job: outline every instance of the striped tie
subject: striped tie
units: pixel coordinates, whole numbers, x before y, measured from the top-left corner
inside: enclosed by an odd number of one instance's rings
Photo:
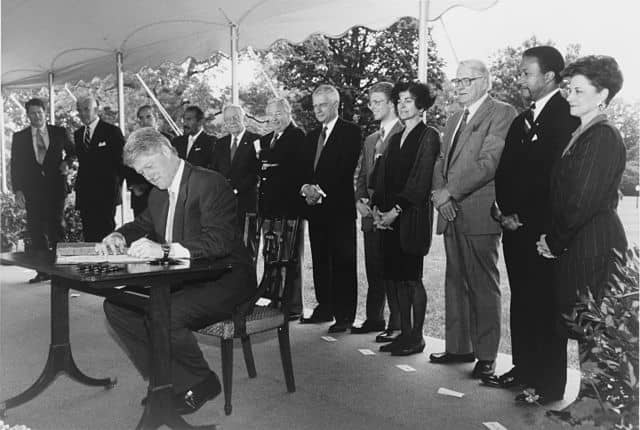
[[[85,129],[83,139],[83,143],[85,148],[88,148],[91,141],[90,128],[89,126],[85,126]]]
[[[43,164],[46,154],[47,148],[42,134],[40,129],[38,129],[36,135],[36,161],[41,165]]]

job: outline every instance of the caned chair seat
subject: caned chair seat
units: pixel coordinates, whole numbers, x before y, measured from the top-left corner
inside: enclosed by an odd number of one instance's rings
[[[265,306],[255,306],[252,313],[246,316],[246,334],[249,335],[275,329],[281,326],[285,323],[285,318],[283,313],[278,309]],[[225,320],[213,324],[199,330],[199,334],[214,336],[224,339],[232,339],[237,336],[233,320]]]

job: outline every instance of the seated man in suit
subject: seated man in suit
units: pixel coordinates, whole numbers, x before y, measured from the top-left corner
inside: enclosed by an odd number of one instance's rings
[[[256,288],[255,270],[235,224],[236,202],[231,189],[223,177],[212,171],[194,166],[180,159],[168,140],[153,128],[143,128],[132,133],[124,149],[124,161],[147,179],[154,187],[149,196],[147,209],[133,221],[107,236],[96,248],[103,254],[122,250],[127,244],[129,255],[150,258],[168,257],[197,259],[202,258],[216,259],[223,258],[234,268],[214,281],[184,284],[181,289],[171,293],[171,312],[172,383],[175,394],[175,407],[180,414],[192,413],[220,393],[220,383],[215,373],[210,370],[192,332],[209,324],[229,318],[234,307],[251,296]],[[149,375],[149,338],[145,323],[146,301],[125,291],[108,298],[104,304],[107,319],[121,340],[134,363],[145,378]]]
[[[203,128],[204,118],[204,112],[197,106],[187,106],[183,114],[183,126],[184,134],[173,139],[171,143],[177,150],[179,157],[187,161],[192,165],[210,168],[211,158],[211,154],[216,143],[216,138],[206,133]]]
[[[69,191],[67,181],[67,171],[75,152],[66,130],[61,127],[46,124],[45,106],[42,100],[34,98],[25,103],[30,126],[14,134],[11,152],[11,173],[12,185],[18,207],[26,208],[27,218],[27,228],[31,241],[30,252],[38,252],[55,249],[57,242],[62,239],[64,232],[62,219],[65,199]],[[49,279],[48,275],[39,272],[29,283],[36,283]]]
[[[239,225],[243,229],[246,212],[256,212],[257,198],[258,169],[259,165],[253,141],[259,140],[260,136],[245,130],[245,113],[241,106],[235,105],[226,105],[223,110],[224,127],[231,133],[220,139],[213,152],[211,168],[226,177],[238,199],[237,217]]]
[[[285,217],[291,219],[300,216],[301,202],[298,194],[299,168],[300,153],[304,144],[305,135],[303,131],[294,124],[291,118],[291,108],[286,98],[273,98],[267,102],[266,112],[269,119],[269,125],[273,128],[273,132],[267,134],[261,138],[259,158],[261,165],[260,173],[261,179],[259,189],[258,212],[262,218]],[[304,226],[300,223],[298,237],[298,260],[296,269],[288,279],[290,283],[289,307],[291,320],[299,318],[302,314],[302,282],[303,236]],[[265,225],[263,231],[267,231],[269,227]]]

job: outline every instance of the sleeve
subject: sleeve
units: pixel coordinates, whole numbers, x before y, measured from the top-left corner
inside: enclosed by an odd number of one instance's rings
[[[469,169],[462,175],[450,179],[447,185],[447,189],[454,200],[461,201],[470,194],[481,188],[494,179],[496,170],[504,147],[505,139],[510,125],[516,115],[515,109],[509,105],[502,105],[499,112],[490,119],[490,123],[485,137],[475,163],[475,168]]]
[[[147,238],[156,242],[160,242],[160,238],[156,237],[154,227],[152,215],[148,207],[132,221],[123,225],[115,231],[122,234],[125,238],[127,245],[129,245],[136,240],[146,236]]]
[[[246,147],[248,145],[246,165],[247,167],[245,172],[237,183],[232,185],[238,190],[238,194],[240,194],[252,191],[257,185],[259,178],[259,161],[253,144],[254,140],[259,139],[259,136],[255,135],[247,139]]]
[[[70,165],[76,158],[76,150],[71,136],[67,129],[61,127],[61,137],[63,140],[63,147],[65,154],[64,160]]]
[[[434,128],[427,127],[421,139],[421,144],[414,163],[409,177],[402,192],[397,197],[396,203],[403,209],[413,206],[417,206],[428,200],[432,186],[434,167],[439,154],[441,145],[439,133]]]
[[[562,254],[582,227],[588,222],[601,210],[606,207],[613,184],[612,180],[620,168],[624,168],[625,152],[624,146],[619,135],[609,126],[603,125],[596,128],[580,146],[575,148],[575,152],[570,156],[574,157],[571,175],[566,175],[567,181],[562,184],[564,197],[562,209],[554,211],[551,231],[547,234],[546,241],[552,253],[556,256]]]
[[[358,164],[357,173],[355,184],[355,197],[356,201],[365,198],[363,199],[369,198],[367,187],[368,166],[365,160],[365,149],[363,146],[363,150],[359,158]]]

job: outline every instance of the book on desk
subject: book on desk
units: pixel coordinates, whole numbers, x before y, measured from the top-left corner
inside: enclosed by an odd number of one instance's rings
[[[56,248],[56,264],[111,263],[116,264],[139,263],[146,263],[155,259],[149,258],[143,258],[131,256],[127,254],[127,248],[123,253],[112,255],[114,254],[105,255],[99,254],[96,250],[97,243],[93,242],[59,242]]]

